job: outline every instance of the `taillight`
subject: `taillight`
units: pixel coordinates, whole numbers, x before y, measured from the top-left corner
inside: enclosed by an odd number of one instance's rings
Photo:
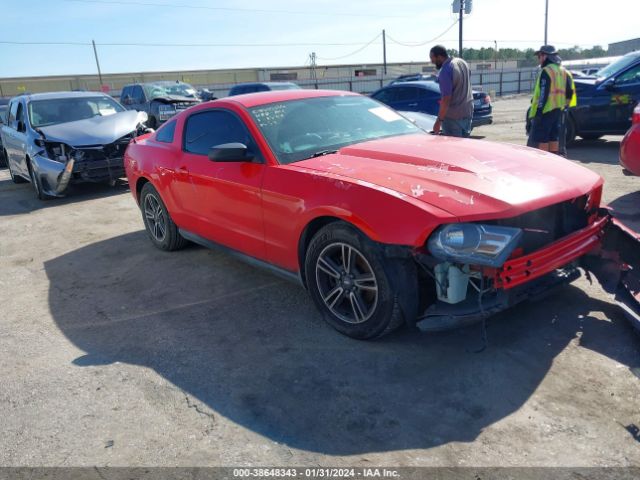
[[[635,108],[632,115],[632,125],[640,124],[640,104],[638,104]]]
[[[483,103],[485,104],[489,104],[491,103],[491,99],[490,95],[486,95],[484,98]]]

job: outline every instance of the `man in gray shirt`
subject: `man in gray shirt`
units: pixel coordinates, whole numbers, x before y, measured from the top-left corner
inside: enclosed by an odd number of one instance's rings
[[[436,45],[430,51],[430,59],[439,71],[438,80],[442,98],[440,104],[438,117],[433,129],[437,135],[441,130],[444,135],[460,137],[470,137],[473,112],[473,98],[468,64],[460,58],[450,58],[444,46]]]

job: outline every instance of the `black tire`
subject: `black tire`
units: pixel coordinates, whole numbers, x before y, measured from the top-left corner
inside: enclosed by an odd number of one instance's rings
[[[35,173],[30,161],[28,159],[27,164],[28,168],[32,186],[34,190],[36,196],[40,201],[48,200],[50,197],[43,192],[42,186],[41,182],[39,178]]]
[[[571,145],[575,141],[576,135],[576,129],[575,122],[571,116],[572,115],[567,115],[566,124],[565,136],[566,146]]]
[[[146,183],[142,189],[140,199],[140,207],[146,231],[150,239],[155,246],[161,250],[168,251],[173,251],[183,248],[187,242],[179,233],[178,228],[171,218],[164,203],[154,186],[150,183]]]
[[[6,150],[5,150],[4,154],[6,159],[7,159],[7,167],[9,171],[10,176],[13,182],[13,183],[18,184],[25,183],[28,181],[19,175],[15,175],[12,170],[9,162]]]
[[[581,134],[579,135],[582,139],[587,140],[596,140],[600,139],[603,135],[599,134]]]
[[[336,222],[323,227],[312,239],[305,254],[305,271],[306,283],[313,300],[327,322],[339,332],[356,339],[370,339],[383,336],[393,331],[402,325],[404,321],[398,293],[390,281],[388,274],[391,260],[385,259],[380,248],[353,227],[341,222]]]

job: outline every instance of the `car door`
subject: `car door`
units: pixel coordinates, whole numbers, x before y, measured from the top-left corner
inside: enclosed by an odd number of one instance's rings
[[[640,101],[640,62],[616,76],[614,82],[609,88],[611,95],[611,105],[610,120],[614,129],[623,133],[630,127],[632,113],[635,106]]]
[[[439,103],[441,96],[439,90],[432,89],[424,87],[426,88],[416,88],[417,100],[417,106],[415,109],[415,111],[421,112],[437,116],[439,111]]]
[[[132,86],[126,86],[122,89],[120,97],[120,102],[124,105],[126,109],[131,110],[132,108]]]
[[[175,171],[174,196],[180,203],[188,223],[185,229],[207,239],[232,248],[257,258],[264,258],[264,231],[262,213],[261,189],[265,166],[262,155],[245,125],[237,114],[224,108],[194,112],[186,120],[183,130],[182,153]],[[212,146],[235,142],[245,144],[256,157],[252,162],[213,162],[207,156]]]
[[[420,89],[416,86],[412,85],[405,85],[397,87],[393,87],[394,93],[394,97],[391,105],[394,109],[402,111],[419,111],[418,93]]]
[[[6,150],[7,148],[8,159],[11,163],[11,167],[14,174],[19,174],[23,176],[28,176],[28,170],[26,164],[26,124],[25,122],[26,116],[23,102],[18,99],[13,101],[11,105],[8,122],[8,126],[5,137],[7,143]]]
[[[134,85],[131,90],[131,99],[132,97],[131,105],[131,109],[134,109],[138,111],[146,111],[145,104],[146,100],[142,86],[138,85]]]

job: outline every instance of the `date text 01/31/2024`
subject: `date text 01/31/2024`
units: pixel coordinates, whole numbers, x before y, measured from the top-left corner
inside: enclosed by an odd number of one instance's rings
[[[399,473],[397,470],[382,468],[309,468],[302,469],[293,468],[241,468],[232,470],[234,478],[258,478],[262,479],[279,478],[326,478],[333,479],[356,478],[399,478]]]

